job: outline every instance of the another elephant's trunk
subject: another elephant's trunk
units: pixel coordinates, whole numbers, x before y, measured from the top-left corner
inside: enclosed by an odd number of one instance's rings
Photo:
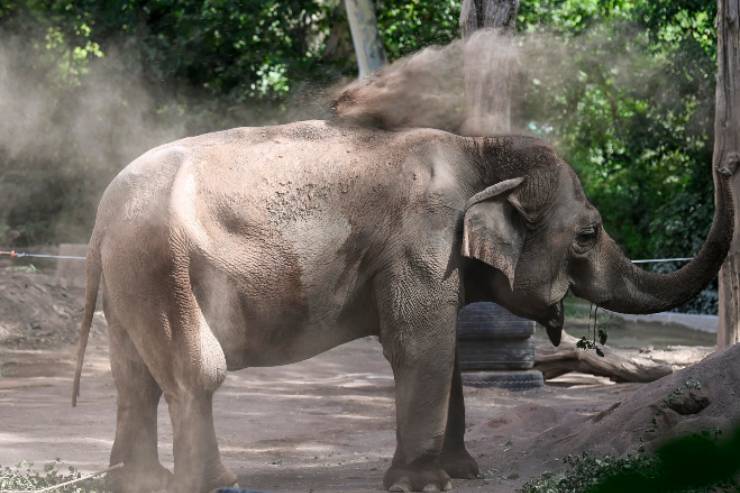
[[[716,206],[711,230],[700,251],[694,259],[677,271],[665,275],[646,271],[634,265],[620,250],[612,239],[604,233],[599,243],[600,259],[603,263],[601,269],[591,267],[586,277],[590,279],[581,286],[573,286],[574,293],[607,309],[623,313],[652,313],[669,310],[685,303],[698,294],[715,277],[725,258],[733,237],[734,217],[731,187],[729,182],[735,167],[733,162],[731,169],[723,168],[718,172],[716,183]]]

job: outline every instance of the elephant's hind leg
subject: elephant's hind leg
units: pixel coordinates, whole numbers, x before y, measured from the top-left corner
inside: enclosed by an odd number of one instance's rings
[[[123,329],[112,331],[111,344],[114,368],[119,394],[119,420],[112,460],[136,464],[155,461],[156,453],[156,405],[162,393],[167,401],[174,434],[174,475],[166,488],[172,492],[200,493],[235,484],[237,478],[223,466],[216,441],[212,411],[212,397],[226,376],[226,363],[224,353],[203,316],[191,288],[187,267],[178,269],[169,263],[158,269],[139,269],[135,262],[118,262],[106,272],[106,298],[111,301],[106,309],[106,318],[125,322],[115,326]],[[119,476],[131,480],[124,467]],[[129,491],[147,491],[135,488]]]
[[[473,479],[479,476],[479,468],[476,462],[466,449],[464,438],[465,432],[465,410],[462,381],[458,362],[459,354],[456,358],[453,374],[448,414],[444,443],[440,458],[440,462],[444,470],[453,478]]]
[[[225,379],[227,368],[223,350],[204,317],[191,287],[187,268],[176,269],[172,279],[170,307],[168,316],[172,337],[171,343],[170,374],[172,378],[163,388],[168,405],[174,433],[174,457],[175,463],[173,492],[207,492],[211,490],[236,485],[236,476],[223,465],[218,447],[213,420],[212,405],[213,395]]]
[[[110,458],[111,465],[124,463],[124,467],[108,474],[109,487],[115,492],[142,492],[159,491],[167,487],[172,477],[171,473],[159,463],[157,447],[157,408],[162,393],[135,347],[121,326],[112,316],[108,315],[109,320],[110,354],[112,373],[118,394],[116,435]]]
[[[223,487],[235,486],[237,477],[223,465],[218,448],[212,413],[212,394],[205,393],[200,395],[183,393],[168,400],[174,432],[175,482],[170,491],[179,493],[183,491],[208,492]]]

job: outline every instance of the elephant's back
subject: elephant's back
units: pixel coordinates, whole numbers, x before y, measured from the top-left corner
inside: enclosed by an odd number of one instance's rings
[[[336,127],[324,121],[308,121],[272,127],[239,129],[203,136],[189,141],[192,164],[190,171],[196,184],[198,200],[209,218],[215,218],[237,229],[259,225],[271,228],[293,227],[297,222],[316,222],[325,216],[328,221],[340,211],[344,211],[344,219],[348,220],[358,207],[364,207],[364,214],[372,214],[372,206],[378,204],[382,210],[402,199],[413,192],[412,152],[403,142],[403,134],[351,127]]]
[[[233,245],[251,243],[279,254],[290,243],[310,242],[316,249],[339,245],[352,239],[370,246],[378,231],[388,235],[400,226],[404,212],[415,197],[424,194],[424,166],[418,156],[418,144],[440,136],[443,132],[428,130],[389,132],[374,129],[336,126],[324,121],[308,121],[270,127],[238,128],[184,139],[155,148],[135,160],[118,175],[105,192],[96,221],[96,229],[119,229],[120,242],[143,236],[169,238],[174,230],[182,232],[197,249],[210,255],[215,251],[226,253]]]
[[[356,127],[336,127],[324,121],[307,121],[269,127],[241,128],[197,137],[184,142],[191,147],[203,190],[212,187],[235,194],[248,193],[254,197],[288,193],[287,189],[308,188],[318,188],[324,185],[341,186],[360,179],[366,181],[383,179],[377,168],[398,166],[406,156],[399,155],[397,136],[391,133]]]

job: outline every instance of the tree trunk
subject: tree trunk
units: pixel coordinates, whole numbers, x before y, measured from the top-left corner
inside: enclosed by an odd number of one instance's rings
[[[509,132],[511,127],[511,77],[514,58],[511,35],[514,30],[520,0],[464,0],[461,11],[460,24],[461,32],[464,40],[465,100],[466,117],[460,132],[464,135],[488,135]],[[476,36],[472,35],[479,30],[486,30]]]
[[[345,0],[345,5],[355,50],[360,78],[364,78],[382,67],[386,62],[386,58],[383,45],[378,30],[374,6],[372,0]]]
[[[463,0],[460,19],[460,25],[463,38],[466,38],[475,31],[482,28],[491,28],[500,29],[511,32],[514,30],[519,4],[519,0]]]
[[[465,117],[458,133],[465,135],[492,135],[510,132],[511,98],[511,68],[514,58],[511,48],[519,0],[463,0],[459,24],[464,42],[463,48],[465,87]],[[474,377],[495,386],[500,386],[502,379],[524,379],[523,388],[531,388],[543,385],[544,381],[537,373],[537,381],[530,381],[533,372],[526,371],[533,365],[534,344],[531,338],[533,322],[518,317],[493,303],[475,303],[484,319],[477,321],[471,304],[461,311],[458,323],[458,342],[460,366],[464,371],[483,370]],[[531,326],[522,339],[510,340],[504,336],[515,326]],[[472,343],[466,339],[464,328],[471,323],[478,326],[479,332]],[[519,370],[502,374],[502,370]]]
[[[730,161],[737,161],[740,150],[740,0],[718,0],[718,48],[717,52],[718,66],[716,96],[715,134],[713,170]],[[737,232],[739,227],[740,213],[737,198],[734,206],[735,214],[735,236],[727,257],[719,274],[719,324],[717,344],[720,350],[740,341],[740,246]],[[732,181],[734,197],[740,197],[740,183],[736,175]],[[715,200],[715,207],[719,205]]]

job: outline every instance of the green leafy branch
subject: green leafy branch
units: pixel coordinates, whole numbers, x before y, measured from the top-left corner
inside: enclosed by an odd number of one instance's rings
[[[592,304],[589,313],[589,327],[592,332],[592,339],[584,336],[576,343],[576,347],[585,350],[594,350],[598,356],[602,357],[606,356],[602,348],[606,343],[608,339],[607,331],[603,328],[598,328],[598,306]]]

